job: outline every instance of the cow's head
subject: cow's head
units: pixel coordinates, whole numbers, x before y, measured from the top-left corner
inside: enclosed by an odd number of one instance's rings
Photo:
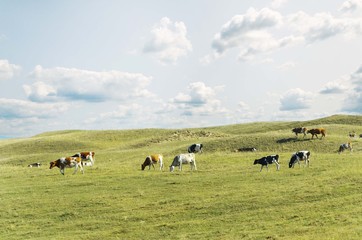
[[[144,170],[146,166],[144,165],[146,164],[141,164],[141,170]]]
[[[297,160],[297,155],[295,154],[293,154],[290,160],[289,164],[289,168],[292,168]]]
[[[57,161],[58,160],[50,162],[50,168],[48,169],[51,169],[57,166],[57,162],[56,164]]]
[[[254,165],[258,164],[259,163],[259,159],[255,159],[254,161]]]

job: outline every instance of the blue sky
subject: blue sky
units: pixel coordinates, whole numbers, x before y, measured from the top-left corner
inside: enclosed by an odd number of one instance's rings
[[[337,114],[360,114],[362,109],[362,0],[342,0],[298,1],[282,0],[260,1],[215,1],[197,0],[173,1],[159,0],[111,1],[54,0],[24,1],[0,1],[0,136],[15,137],[25,137],[48,131],[67,129],[100,129],[170,128],[201,127],[258,121],[283,121],[312,119]]]

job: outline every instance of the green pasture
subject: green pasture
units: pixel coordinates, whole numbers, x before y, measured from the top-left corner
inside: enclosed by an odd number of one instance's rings
[[[362,116],[350,116],[338,115],[325,118],[302,122],[262,122],[205,128],[183,129],[153,129],[94,131],[83,131],[73,130],[44,133],[30,138],[0,140],[0,204],[0,239],[201,239],[362,239],[362,138],[349,138],[347,133],[354,131],[359,135],[362,131]],[[56,169],[49,170],[49,162],[58,158],[89,150],[96,151],[95,167],[85,167],[85,173],[72,175],[73,169],[66,169],[64,176]],[[193,143],[204,143],[204,152],[196,155],[197,171],[191,172],[189,166],[184,166],[183,171],[170,173],[168,167],[176,154],[185,153],[188,146]],[[293,169],[287,168],[291,154],[298,150],[311,150],[311,167],[297,166]],[[162,172],[157,169],[141,171],[141,164],[148,154],[163,153],[166,165]],[[322,139],[311,139],[311,135],[295,137],[290,129],[301,126],[326,128],[327,136]],[[276,153],[280,155],[281,168],[279,172],[274,165],[260,172],[260,165],[253,165],[254,159]],[[339,145],[351,140],[354,152],[337,153]],[[256,147],[258,152],[238,152],[234,150],[243,147]],[[41,168],[28,168],[27,165],[34,162],[42,163]]]

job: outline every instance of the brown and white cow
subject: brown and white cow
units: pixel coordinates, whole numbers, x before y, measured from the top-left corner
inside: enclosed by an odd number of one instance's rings
[[[95,152],[90,151],[88,152],[83,152],[77,153],[70,157],[80,157],[82,161],[82,164],[88,166],[87,162],[85,161],[90,161],[90,164],[88,165],[92,166],[94,165],[95,157]]]
[[[82,173],[83,174],[84,174],[84,170],[82,166],[82,161],[80,157],[63,157],[51,162],[50,163],[50,168],[48,169],[51,169],[55,167],[58,167],[60,170],[60,172],[63,176],[64,174],[64,169],[67,168],[71,168],[75,167],[75,172],[74,170],[73,174],[77,173],[79,167],[81,169]]]
[[[154,164],[160,163],[159,164],[161,172],[163,169],[163,156],[160,154],[152,154],[154,155],[147,156],[143,164],[141,164],[141,170],[143,170],[148,166],[150,170],[151,166],[155,169]]]
[[[307,132],[307,128],[303,127],[297,127],[299,128],[294,128],[293,127],[292,132],[295,133],[296,137],[298,137],[298,134],[304,134],[303,138],[306,136]]]
[[[314,128],[316,129],[311,129],[307,131],[308,135],[309,133],[312,134],[312,140],[315,135],[317,139],[318,138],[318,134],[321,134],[322,135],[321,138],[326,136],[325,135],[326,132],[324,128]]]

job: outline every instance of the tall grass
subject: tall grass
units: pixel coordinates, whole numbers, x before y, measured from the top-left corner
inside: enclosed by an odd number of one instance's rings
[[[0,140],[0,168],[1,172],[0,185],[0,239],[199,239],[362,239],[362,208],[360,204],[362,193],[360,138],[351,139],[355,147],[354,153],[336,154],[339,144],[349,140],[348,131],[362,132],[362,126],[349,124],[348,116],[333,116],[336,122],[326,119],[312,121],[305,126],[323,125],[328,131],[325,139],[296,138],[291,132],[295,122],[241,124],[214,128],[170,130],[156,129],[118,131],[70,131],[45,133],[28,139]],[[73,170],[67,169],[64,177],[57,169],[48,170],[48,161],[83,150],[96,150],[96,166],[85,168],[85,174],[72,175]],[[198,171],[191,172],[189,167],[185,166],[184,171],[171,173],[166,169],[176,153],[185,152],[188,145],[195,142],[201,142],[205,145],[204,153],[196,155]],[[164,153],[166,166],[163,172],[156,170],[140,171],[140,166],[146,156],[156,152]],[[292,170],[287,167],[292,152],[305,149],[311,150],[311,167],[297,166]],[[253,160],[271,153],[279,153],[281,161],[280,172],[273,165],[259,173],[260,165],[253,165]],[[249,153],[234,152],[238,147],[256,146],[259,152]],[[40,168],[27,168],[26,165],[37,160],[44,165]],[[361,119],[351,115],[354,121]],[[342,117],[346,122],[339,122]]]

